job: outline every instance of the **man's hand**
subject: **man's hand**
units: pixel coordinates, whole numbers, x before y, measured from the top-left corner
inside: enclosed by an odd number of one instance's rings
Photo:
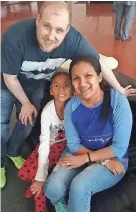
[[[23,125],[24,123],[26,127],[27,125],[28,120],[32,126],[33,125],[32,116],[34,115],[35,118],[37,115],[37,111],[35,107],[35,106],[30,103],[26,103],[22,105],[20,115],[19,113],[19,118]]]
[[[122,87],[123,88],[119,91],[122,93],[127,97],[134,96],[136,96],[136,88],[132,88],[132,85],[129,85],[124,88]]]
[[[136,96],[136,88],[132,88],[132,85],[128,85],[130,86],[125,87],[125,93],[126,97],[135,96]]]
[[[124,174],[126,171],[122,164],[120,164],[122,163],[118,161],[113,159],[108,160],[110,161],[104,166],[107,168],[115,175],[117,175]]]
[[[70,156],[60,159],[60,161],[56,164],[59,165],[66,166],[68,170],[69,169],[76,168],[81,166],[85,164],[85,163],[89,161],[87,161],[88,159],[87,154],[83,154],[85,155]]]
[[[30,187],[31,191],[33,195],[35,194],[37,198],[39,196],[42,190],[44,184],[45,183],[41,181],[37,181],[33,183]]]

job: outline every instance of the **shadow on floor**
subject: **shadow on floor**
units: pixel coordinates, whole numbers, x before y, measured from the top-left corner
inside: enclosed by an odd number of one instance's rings
[[[7,173],[6,171],[7,177],[7,185],[2,189],[1,194],[1,212],[34,212],[34,203],[33,199],[27,199],[24,197],[24,193],[27,187],[28,187],[28,183],[21,180],[19,178],[17,174],[17,170],[10,160],[8,163]]]

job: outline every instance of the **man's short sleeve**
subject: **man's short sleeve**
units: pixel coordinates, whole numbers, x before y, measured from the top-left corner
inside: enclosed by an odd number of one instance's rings
[[[1,72],[6,74],[13,75],[17,75],[20,71],[20,70],[22,63],[22,55],[17,44],[16,45],[11,43],[12,42],[8,40],[6,36],[3,36],[1,43]]]
[[[100,56],[99,55],[96,51],[90,43],[89,45],[89,42],[83,37],[81,37],[81,38],[78,49],[76,56],[81,55],[85,55],[83,54],[87,55],[85,54],[91,55],[95,57],[99,60]]]
[[[63,51],[67,52],[67,58],[72,60],[76,58],[77,56],[82,55],[91,55],[95,57],[99,60],[100,56],[99,55],[91,44],[84,38],[82,34],[73,27],[71,25],[71,27],[69,31],[64,40],[64,42],[65,46],[64,44],[65,49]]]

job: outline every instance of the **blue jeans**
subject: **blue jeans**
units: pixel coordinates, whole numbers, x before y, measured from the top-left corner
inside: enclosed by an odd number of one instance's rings
[[[47,180],[45,186],[45,195],[49,198],[53,205],[55,205],[61,200],[66,198],[67,194],[69,195],[68,206],[68,212],[90,212],[91,206],[90,207],[91,196],[96,193],[102,191],[111,187],[118,183],[122,178],[123,178],[124,174],[118,175],[113,175],[112,172],[105,167],[97,163],[93,163],[93,164],[87,167],[86,166],[78,168],[72,169],[67,169],[63,166],[56,166],[52,173]],[[121,159],[120,161],[127,171],[128,163],[128,159]]]
[[[3,89],[2,87],[1,92],[1,151],[1,166],[3,167],[7,166],[7,154],[11,156],[19,156],[21,153],[21,151],[24,141],[30,133],[32,129],[33,125],[32,127],[28,122],[28,125],[26,126],[21,123],[20,120],[17,119],[15,126],[11,135],[12,136],[9,135],[10,129],[10,121],[11,115],[13,108],[14,104],[16,107],[16,111],[19,115],[21,107],[21,104],[8,89]],[[43,99],[44,91],[44,82],[40,82],[42,83],[39,83],[39,88],[38,86],[34,88],[32,87],[27,87],[27,89],[25,89],[25,92],[30,101],[36,108],[39,111],[42,99]],[[33,119],[33,123],[35,123],[36,119],[34,117]]]
[[[124,40],[129,38],[129,34],[131,25],[134,15],[135,10],[135,6],[133,5],[116,4],[116,20],[115,27],[114,31],[115,37],[124,39]],[[121,34],[121,30],[122,28],[122,32]],[[123,22],[123,27],[122,25]]]

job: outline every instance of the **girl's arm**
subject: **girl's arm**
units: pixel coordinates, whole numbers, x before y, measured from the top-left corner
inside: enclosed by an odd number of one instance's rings
[[[48,159],[50,147],[50,131],[51,121],[49,116],[49,112],[46,111],[48,110],[43,110],[42,114],[41,115],[41,128],[40,141],[40,145],[38,151],[39,154],[38,159],[38,166],[37,173],[35,177],[35,180],[38,181],[45,181],[47,177],[48,173]]]

